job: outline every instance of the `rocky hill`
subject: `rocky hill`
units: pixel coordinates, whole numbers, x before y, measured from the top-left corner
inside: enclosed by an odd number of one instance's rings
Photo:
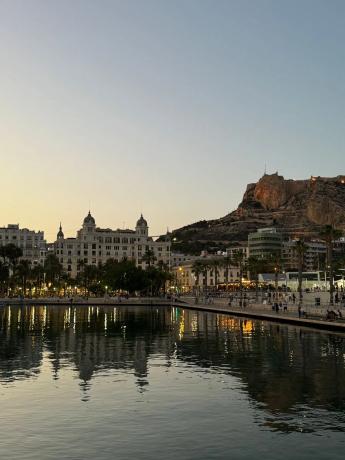
[[[174,241],[175,250],[182,250],[190,252],[197,252],[201,249],[222,248],[226,246],[238,244],[247,240],[248,233],[263,227],[275,227],[288,236],[302,236],[317,237],[321,227],[327,224],[332,224],[336,227],[345,230],[345,176],[339,176],[332,178],[316,177],[312,176],[309,180],[287,180],[277,173],[270,175],[265,174],[257,183],[247,185],[242,201],[236,210],[219,219],[197,222],[174,231],[172,235]]]

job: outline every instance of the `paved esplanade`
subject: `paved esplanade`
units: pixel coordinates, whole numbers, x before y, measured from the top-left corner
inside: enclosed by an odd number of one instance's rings
[[[345,308],[339,304],[332,306],[323,306],[317,307],[309,305],[301,305],[301,316],[299,316],[298,307],[298,303],[287,306],[287,311],[281,308],[277,311],[273,308],[271,304],[255,303],[250,303],[243,307],[241,307],[233,303],[229,306],[229,299],[225,298],[199,297],[200,298],[190,297],[183,298],[188,304],[188,308],[196,309],[228,314],[236,316],[266,320],[293,324],[321,329],[336,330],[345,332]],[[332,315],[336,319],[326,320],[327,310],[334,312]]]

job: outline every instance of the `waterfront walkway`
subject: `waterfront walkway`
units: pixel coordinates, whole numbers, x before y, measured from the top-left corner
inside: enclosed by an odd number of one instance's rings
[[[182,299],[188,302],[188,307],[184,308],[194,309],[226,314],[239,317],[252,318],[262,320],[292,324],[320,329],[339,331],[345,332],[345,309],[343,306],[340,310],[344,318],[338,318],[334,320],[326,320],[327,311],[327,307],[311,307],[302,306],[303,315],[299,317],[297,305],[289,305],[287,311],[274,312],[271,305],[259,304],[251,304],[245,307],[233,306],[229,306],[226,299],[210,299],[207,303],[200,300],[196,303],[194,296]],[[334,311],[338,311],[338,307],[333,307]]]
[[[22,299],[18,298],[6,298],[0,299],[0,307],[9,306],[35,305],[44,306],[50,305],[59,306],[88,306],[86,305],[95,306],[142,306],[166,306],[185,307],[187,302],[175,298],[171,299],[156,297],[150,298],[152,297],[107,297],[97,298],[93,297],[87,298],[78,297],[70,298],[48,297],[46,298],[32,298],[30,299],[26,298]]]

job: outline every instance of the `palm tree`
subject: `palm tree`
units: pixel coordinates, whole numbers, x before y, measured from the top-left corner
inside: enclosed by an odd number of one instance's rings
[[[22,259],[15,267],[15,276],[17,277],[21,284],[22,291],[24,296],[26,295],[27,281],[30,276],[31,272],[31,265],[29,261],[25,259]]]
[[[200,260],[196,260],[193,264],[192,268],[192,272],[195,276],[196,280],[195,285],[196,283],[196,293],[198,296],[198,293],[200,285],[200,276],[203,272],[204,266],[203,268],[203,264]]]
[[[327,249],[327,264],[329,273],[330,285],[330,305],[333,305],[334,301],[334,274],[333,257],[333,253],[334,241],[342,236],[342,231],[335,229],[333,225],[326,225],[320,232],[320,237],[325,241]]]
[[[204,278],[205,281],[204,286],[206,287],[206,291],[207,289],[208,284],[207,286],[208,271],[210,267],[209,263],[207,261],[203,261],[202,263],[203,267],[202,271]]]
[[[267,262],[265,259],[259,258],[255,256],[249,256],[247,262],[247,267],[250,274],[250,278],[252,279],[253,278],[255,282],[255,298],[257,302],[258,300],[258,294],[259,278],[259,274],[263,272],[266,268]]]
[[[242,306],[243,288],[243,281],[242,281],[245,262],[245,258],[244,254],[242,250],[235,250],[233,254],[233,260],[234,264],[238,267],[239,271],[240,295],[240,306]]]
[[[71,284],[71,279],[72,281],[70,274],[66,272],[64,272],[61,274],[60,281],[62,282],[63,292],[64,297],[66,296],[67,288],[68,285]]]
[[[0,294],[5,293],[8,287],[9,273],[8,266],[4,263],[1,260],[0,262]]]
[[[90,288],[93,283],[97,282],[97,281],[99,277],[99,270],[97,266],[93,265],[89,265],[82,263],[81,264],[81,270],[79,276],[81,283],[84,288],[85,292],[85,295],[88,297],[90,293]]]
[[[214,282],[215,290],[217,290],[218,278],[219,273],[218,268],[220,267],[221,263],[221,262],[219,259],[215,258],[210,261],[210,268],[214,270]]]
[[[156,259],[154,251],[150,249],[147,249],[145,253],[142,258],[142,261],[146,262],[146,263],[149,268],[154,264],[157,259]]]
[[[269,258],[269,264],[271,268],[274,273],[275,281],[275,290],[277,296],[278,290],[278,285],[279,275],[282,271],[283,267],[283,263],[281,255],[281,253],[277,251],[272,253]]]
[[[298,262],[298,283],[299,301],[302,302],[302,296],[303,298],[302,291],[303,272],[304,260],[304,256],[308,249],[308,247],[303,240],[297,240],[295,245],[294,250],[297,254]]]
[[[228,290],[229,282],[229,272],[232,262],[232,261],[231,257],[227,255],[223,260],[222,263],[223,268],[224,266],[225,272],[226,290]]]
[[[46,282],[51,284],[52,285],[59,282],[61,276],[63,272],[63,268],[59,260],[55,254],[48,254],[45,260],[44,265],[44,270],[46,277]]]
[[[31,271],[31,281],[32,279],[34,285],[39,292],[41,292],[42,284],[42,282],[44,278],[44,268],[42,265],[38,264],[33,267]]]
[[[171,282],[173,279],[173,277],[168,264],[160,260],[157,265],[157,269],[159,273],[161,280],[163,280],[164,281],[163,286],[163,293],[165,296],[166,292],[167,284]]]
[[[18,261],[19,258],[22,257],[23,253],[21,248],[11,243],[0,247],[0,257],[2,257],[5,264],[7,263],[10,270],[11,271],[13,271],[15,266]]]

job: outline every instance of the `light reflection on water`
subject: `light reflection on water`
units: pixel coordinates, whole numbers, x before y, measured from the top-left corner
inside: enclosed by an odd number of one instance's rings
[[[0,391],[1,411],[0,450],[1,458],[16,459],[60,459],[163,458],[250,458],[262,454],[269,458],[340,458],[345,443],[345,340],[342,336],[283,325],[232,318],[227,316],[172,308],[124,307],[32,307],[7,307],[0,309]]]

